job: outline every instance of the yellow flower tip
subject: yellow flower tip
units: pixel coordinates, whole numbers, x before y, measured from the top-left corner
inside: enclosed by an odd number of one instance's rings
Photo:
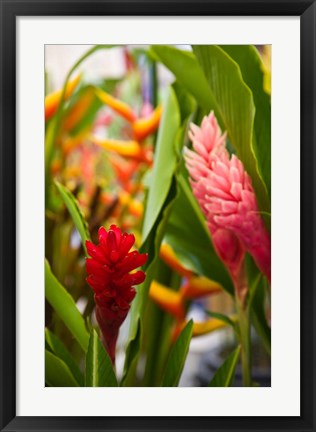
[[[160,248],[159,255],[162,260],[170,267],[179,274],[184,277],[191,278],[194,274],[192,271],[186,268],[181,264],[173,250],[171,246],[165,243],[163,243]]]
[[[119,200],[120,204],[124,206],[128,204],[130,201],[130,196],[127,192],[123,191],[122,190],[119,194]]]
[[[205,335],[225,327],[228,325],[226,323],[218,319],[214,318],[211,318],[203,322],[194,322],[193,325],[192,336],[195,337]],[[177,323],[172,333],[171,339],[174,343],[177,338],[187,323],[187,320],[182,320]],[[231,319],[236,320],[236,317]]]
[[[137,119],[136,115],[130,106],[128,105],[124,102],[114,97],[102,90],[96,87],[95,92],[100,101],[105,104],[111,108],[117,113],[128,121],[132,123]]]
[[[194,299],[218,293],[222,291],[222,286],[218,283],[203,276],[193,276],[188,279],[188,281],[182,286],[181,290],[183,297],[187,299]]]
[[[141,217],[143,214],[143,205],[140,201],[136,200],[132,200],[129,206],[129,210],[132,215],[137,217]]]
[[[63,89],[61,89],[49,94],[45,97],[45,121],[49,120],[56,112],[60,103],[61,98],[63,93]],[[69,99],[69,98],[74,91],[78,84],[81,78],[81,75],[77,75],[73,80],[69,81],[68,81],[65,92],[65,100]]]
[[[153,281],[151,284],[149,294],[150,298],[159,306],[164,310],[174,316],[179,320],[184,319],[185,313],[182,296],[179,292],[176,292],[157,282]]]
[[[109,139],[100,139],[94,136],[89,137],[93,143],[102,148],[109,151],[112,151],[120,155],[125,157],[129,157],[137,159],[137,158],[142,157],[142,150],[138,142],[134,141],[129,141]]]
[[[224,322],[218,319],[215,318],[211,318],[203,322],[195,322],[193,325],[193,336],[199,336],[207,334],[227,326],[228,325]]]
[[[149,116],[145,118],[141,118],[134,121],[132,126],[133,130],[134,138],[139,141],[140,141],[144,140],[147,136],[151,134],[158,128],[162,113],[162,107],[160,104]]]

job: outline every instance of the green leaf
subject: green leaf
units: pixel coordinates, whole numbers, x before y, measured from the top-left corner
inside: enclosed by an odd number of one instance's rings
[[[191,117],[193,114],[196,108],[196,102],[194,98],[189,94],[179,82],[175,81],[172,85],[172,87],[175,93],[177,98],[181,116],[181,123],[183,123],[186,119]]]
[[[67,349],[64,345],[50,330],[46,328],[45,331],[45,340],[47,345],[54,355],[62,360],[66,364],[76,380],[80,386],[84,386],[84,380],[83,375],[80,370],[77,364]]]
[[[207,110],[214,109],[216,102],[212,93],[208,85],[208,83],[195,57],[191,52],[180,50],[171,46],[165,46],[156,45],[151,46],[150,50],[160,62],[164,64],[176,77],[178,82],[192,94],[198,103],[200,105]]]
[[[238,64],[219,47],[214,45],[202,45],[200,46],[193,46],[193,50],[205,74],[211,91],[217,104],[217,108],[214,113],[220,116],[222,120],[229,139],[236,151],[238,156],[244,164],[245,169],[251,177],[261,211],[270,211],[270,204],[266,187],[257,169],[258,163],[256,159],[253,146],[253,142],[255,109],[252,92],[244,81]]]
[[[138,289],[137,295],[132,305],[131,312],[131,325],[123,376],[121,385],[129,385],[135,372],[139,352],[143,344],[143,317],[148,298],[148,294],[151,282],[155,274],[157,262],[157,256],[165,231],[167,223],[177,191],[175,177],[175,173],[178,167],[183,140],[184,132],[186,125],[180,126],[180,112],[177,99],[174,90],[170,88],[165,102],[162,120],[159,128],[156,146],[154,168],[151,176],[145,212],[142,235],[143,241],[141,248],[141,252],[147,252],[149,256],[146,266],[146,280]]]
[[[115,373],[114,372],[111,360],[108,354],[101,343],[98,334],[93,328],[90,335],[88,350],[86,356],[86,364],[85,387],[117,387],[118,385]]]
[[[59,183],[59,182],[55,181],[55,184],[65,204],[66,205],[74,223],[80,235],[85,252],[86,254],[86,246],[85,244],[87,240],[90,240],[90,236],[87,223],[85,220],[83,215],[75,198],[69,189]]]
[[[257,289],[264,276],[263,275],[258,268],[254,260],[250,254],[246,253],[245,257],[245,261],[246,271],[248,282],[248,297],[247,301],[248,303],[248,307],[251,308],[252,306],[253,299]]]
[[[86,329],[84,320],[78,309],[72,297],[56,278],[51,271],[48,261],[45,259],[45,295],[47,300],[73,335],[85,352],[87,351],[89,339],[89,334]]]
[[[206,312],[209,316],[220,320],[224,322],[228,325],[232,327],[235,331],[236,327],[236,323],[230,318],[226,315],[220,313],[209,311],[207,310]]]
[[[270,96],[264,90],[264,73],[263,64],[257,49],[252,45],[224,45],[220,47],[236,62],[237,62],[240,68],[244,82],[248,85],[252,92],[255,106],[256,107],[254,123],[254,133],[253,147],[258,165],[259,174],[265,182],[269,195],[271,187],[271,109]]]
[[[172,246],[180,261],[188,268],[196,272],[220,283],[228,293],[233,294],[234,290],[231,278],[226,268],[218,256],[214,249],[210,234],[206,224],[205,218],[194,196],[186,178],[184,176],[185,172],[183,167],[182,171],[178,178],[178,187],[179,193],[174,204],[173,209],[168,224],[165,237],[166,242]]]
[[[180,118],[179,109],[176,96],[172,88],[170,88],[164,106],[161,122],[159,128],[156,146],[154,167],[152,172],[150,190],[149,188],[143,224],[142,234],[144,244],[157,219],[163,205],[167,197],[170,188],[178,157],[175,147],[175,142],[177,133],[180,126]]]
[[[249,282],[248,304],[249,310],[250,308],[252,322],[258,334],[261,338],[264,346],[269,355],[271,355],[271,329],[267,322],[265,310],[266,298],[266,294],[269,289],[267,280],[259,270],[251,255],[247,253],[245,259],[248,280]]]
[[[139,352],[142,345],[143,333],[143,322],[144,312],[147,302],[150,285],[155,276],[158,260],[158,253],[166,227],[170,212],[172,208],[176,193],[175,181],[173,180],[167,197],[156,222],[149,236],[147,242],[141,247],[141,252],[148,252],[149,256],[151,259],[146,271],[146,280],[137,290],[137,294],[131,308],[131,319],[130,334],[126,352],[123,377],[120,385],[129,385],[130,382],[135,371]]]
[[[56,387],[78,387],[79,385],[75,379],[67,365],[59,358],[57,357],[49,351],[45,349],[45,381],[49,386]]]
[[[193,327],[193,320],[190,320],[183,329],[171,350],[167,363],[165,372],[162,384],[163,387],[174,387],[178,386],[181,375],[185,362],[187,356],[192,335]]]
[[[266,281],[262,278],[255,291],[253,297],[251,307],[251,313],[252,321],[257,332],[261,338],[264,346],[269,355],[271,355],[271,329],[267,322],[264,305],[265,305],[266,292],[265,285]]]
[[[232,386],[234,380],[235,372],[238,361],[241,348],[238,346],[226,359],[216,372],[214,376],[209,385],[209,387],[228,387]]]
[[[120,385],[123,386],[127,386],[134,377],[135,372],[137,364],[138,357],[141,346],[141,337],[142,333],[141,328],[141,318],[139,312],[140,309],[143,309],[141,301],[134,305],[134,314],[132,309],[132,315],[130,331],[130,335],[127,346],[126,351],[126,356],[125,358],[123,376]]]

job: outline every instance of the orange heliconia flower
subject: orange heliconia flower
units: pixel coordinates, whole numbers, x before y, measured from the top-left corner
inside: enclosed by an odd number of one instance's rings
[[[59,90],[49,94],[45,97],[45,121],[49,120],[56,112],[60,103],[63,92],[63,88]],[[69,98],[77,86],[80,80],[80,75],[78,75],[72,80],[68,82],[66,88],[64,96],[65,100],[69,99]]]
[[[100,101],[112,108],[112,109],[128,121],[131,122],[135,121],[137,117],[131,107],[124,102],[116,98],[115,98],[106,92],[100,89],[96,88],[95,92]]]
[[[106,92],[98,88],[94,90],[98,98],[105,104],[111,108],[117,113],[131,123],[133,132],[133,137],[138,141],[142,141],[151,134],[158,128],[162,113],[162,106],[160,105],[146,117],[138,118],[133,110],[129,105],[122,101],[112,96]]]

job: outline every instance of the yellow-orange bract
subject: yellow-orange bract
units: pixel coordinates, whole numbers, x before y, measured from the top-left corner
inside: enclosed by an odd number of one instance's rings
[[[49,94],[45,97],[45,119],[46,121],[52,117],[56,112],[60,103],[63,92],[63,88],[59,90]],[[65,100],[69,99],[69,98],[77,86],[80,80],[80,75],[78,75],[72,80],[68,82],[65,90],[65,94],[64,96]]]
[[[95,89],[95,92],[98,98],[105,104],[109,106],[115,111],[127,120],[127,121],[132,122],[136,120],[136,116],[134,112],[131,107],[122,101],[99,89]]]

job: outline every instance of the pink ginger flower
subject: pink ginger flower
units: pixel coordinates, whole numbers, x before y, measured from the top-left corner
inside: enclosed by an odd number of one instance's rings
[[[189,136],[193,143],[194,152],[185,148],[185,159],[187,168],[191,177],[190,182],[195,196],[206,218],[216,251],[231,273],[235,286],[245,283],[241,279],[241,268],[246,251],[252,255],[259,268],[267,277],[270,282],[271,275],[271,252],[270,237],[260,216],[256,198],[250,177],[244,169],[242,162],[234,155],[230,157],[225,145],[226,133],[222,133],[213,112],[202,120],[201,128],[192,123]]]

